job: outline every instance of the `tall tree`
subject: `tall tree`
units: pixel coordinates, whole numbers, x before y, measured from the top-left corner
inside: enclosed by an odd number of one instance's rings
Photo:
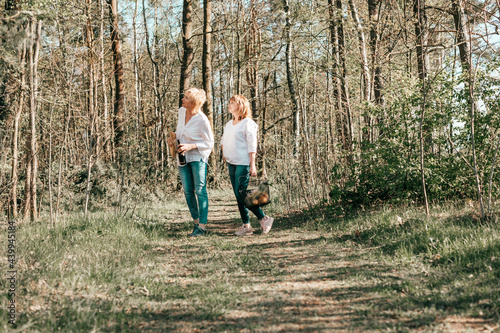
[[[37,142],[36,124],[37,120],[38,86],[38,61],[39,53],[42,22],[32,17],[30,20],[30,28],[31,44],[29,50],[29,72],[30,94],[29,108],[30,110],[29,130],[30,130],[27,140],[28,153],[27,156],[27,166],[25,192],[25,200],[24,219],[30,218],[33,222],[37,216],[37,177],[38,165]]]
[[[425,119],[426,99],[427,95],[426,86],[426,80],[428,64],[425,49],[427,45],[427,19],[425,9],[425,0],[414,0],[413,10],[416,17],[415,26],[416,46],[417,54],[418,74],[421,84],[421,96],[422,94],[420,121],[419,127],[420,141],[420,165],[422,189],[423,193],[426,214],[429,215],[429,208],[426,185],[425,170],[424,160],[425,148],[424,137],[427,129],[424,123]]]
[[[298,156],[299,149],[300,133],[300,118],[299,109],[296,91],[294,82],[293,78],[291,58],[292,49],[291,26],[291,20],[290,9],[288,0],[283,0],[284,9],[285,15],[285,40],[286,44],[285,53],[285,58],[287,78],[288,87],[292,104],[293,130],[293,155]]]
[[[158,9],[155,3],[154,14],[155,29],[153,35],[153,46],[151,48],[148,25],[148,20],[146,16],[146,10],[145,1],[143,0],[143,13],[147,52],[153,66],[153,81],[154,103],[154,110],[155,122],[159,123],[159,129],[156,125],[154,129],[158,131],[154,137],[155,142],[154,147],[154,154],[156,161],[159,156],[159,166],[160,164],[162,180],[164,176],[165,155],[164,152],[164,127],[165,116],[163,112],[163,107],[159,90],[160,88],[160,68],[157,53],[157,34],[156,30],[158,21],[157,13]]]
[[[473,169],[476,185],[478,201],[480,205],[481,217],[484,218],[484,208],[482,196],[481,184],[478,171],[476,150],[475,135],[475,113],[478,108],[478,104],[474,95],[474,89],[475,77],[472,65],[471,56],[472,52],[471,45],[469,38],[470,35],[467,30],[468,24],[465,14],[464,3],[462,0],[453,0],[452,5],[452,11],[456,32],[456,37],[460,55],[460,60],[463,74],[466,78],[466,87],[468,94],[467,98],[470,116],[471,142],[471,147],[473,163]]]
[[[367,0],[368,4],[368,9],[370,29],[370,34],[371,60],[373,68],[373,82],[371,85],[373,88],[373,92],[375,103],[381,107],[384,103],[382,92],[383,88],[383,80],[381,71],[381,67],[379,53],[379,48],[380,34],[378,33],[379,19],[379,13],[377,7],[381,4],[381,0]]]
[[[206,93],[206,101],[204,105],[203,110],[207,117],[213,130],[214,128],[213,106],[212,99],[212,32],[211,21],[212,5],[211,0],[204,0],[204,10],[203,33],[203,43],[202,66],[202,86]],[[209,163],[209,169],[212,176],[214,176],[216,172],[216,154],[210,154]]]
[[[335,90],[335,94],[337,109],[337,130],[344,152],[347,156],[348,161],[352,161],[353,145],[353,122],[352,118],[347,77],[346,51],[344,29],[344,22],[342,12],[342,0],[328,0],[329,6],[330,29],[333,58],[333,69],[334,81],[336,85]]]
[[[255,2],[251,0],[250,7],[250,20],[249,22],[250,26],[245,36],[245,57],[248,62],[246,68],[246,80],[250,89],[250,93],[253,116],[258,122],[259,114],[259,108],[258,104],[259,100],[258,91],[258,70],[261,53],[261,34],[260,29],[257,23],[257,11]]]
[[[358,35],[358,39],[360,52],[361,61],[363,77],[363,99],[368,102],[371,100],[371,81],[368,60],[364,30],[359,17],[358,12],[353,0],[349,0],[348,2]],[[364,124],[365,126],[363,132],[364,134],[362,140],[370,143],[370,128],[372,125],[372,118],[370,114],[367,114],[364,118]]]
[[[95,94],[94,88],[95,84],[95,79],[94,75],[95,71],[93,41],[94,40],[92,22],[92,0],[86,0],[86,9],[87,21],[85,29],[86,42],[87,46],[87,82],[88,86],[87,93],[87,115],[88,119],[87,138],[87,161],[86,196],[84,210],[85,216],[87,216],[87,212],[90,194],[92,173],[91,172],[94,162],[94,158],[98,158],[97,151],[94,156],[94,148],[99,146],[96,142],[94,135],[97,135],[95,125],[96,127],[96,108],[94,96]]]
[[[136,136],[139,140],[140,116],[140,98],[139,85],[138,56],[137,43],[138,45],[137,32],[137,23],[136,25],[138,6],[138,0],[135,0],[134,12],[133,17],[132,25],[133,33],[133,57],[134,79],[134,103],[136,115]]]
[[[18,162],[19,150],[18,146],[19,138],[19,131],[20,119],[24,105],[24,93],[26,88],[25,85],[25,78],[26,46],[26,42],[23,42],[21,57],[21,75],[20,82],[19,99],[17,111],[14,118],[13,130],[12,139],[12,150],[11,191],[10,199],[11,201],[11,210],[13,218],[17,218],[18,213],[17,200],[17,188],[19,179],[18,172]]]
[[[108,101],[107,86],[106,73],[105,58],[104,35],[104,28],[105,16],[106,0],[100,0],[100,8],[101,12],[100,17],[100,28],[99,32],[100,40],[100,71],[102,90],[102,99],[101,103],[104,126],[103,132],[104,140],[102,141],[103,147],[99,148],[105,153],[105,158],[109,158],[111,154],[111,146],[110,142],[111,138],[110,121],[109,122]],[[56,211],[56,217],[57,215],[57,209]],[[69,112],[68,115],[69,118]]]
[[[183,3],[182,31],[183,51],[181,63],[181,68],[179,90],[179,107],[182,106],[182,99],[185,91],[189,89],[190,85],[190,80],[192,67],[192,63],[194,56],[193,44],[191,39],[192,35],[192,22],[193,0],[184,0]]]
[[[22,113],[24,101],[25,84],[26,48],[26,41],[23,41],[20,56],[20,74],[19,99],[17,110],[13,116],[13,123],[12,144],[11,149],[12,153],[11,174],[11,188],[9,198],[8,214],[12,213],[13,219],[17,218],[18,209],[17,204],[17,188],[19,179],[18,172],[18,161],[19,151],[18,147],[20,118]],[[10,122],[8,113],[10,113],[7,89],[9,85],[5,77],[2,76],[0,83],[0,121],[5,119],[4,123],[6,126],[0,132],[3,136],[5,130],[5,136],[4,140],[7,140],[7,129]],[[20,0],[7,0],[5,3],[5,12],[8,14],[13,14],[20,9]],[[7,159],[7,152],[6,150],[3,158]],[[2,184],[2,175],[0,175],[0,184]],[[4,118],[7,114],[7,119]]]
[[[245,35],[245,57],[248,62],[246,68],[246,81],[250,91],[250,101],[254,119],[258,124],[260,123],[261,111],[259,105],[259,63],[260,61],[262,48],[261,33],[260,29],[257,23],[257,6],[254,0],[250,1],[250,19],[249,23],[250,27]],[[262,175],[263,171],[263,148],[261,145],[256,160],[259,175]],[[261,139],[263,139],[263,133],[261,130]]]
[[[125,104],[124,103],[125,92],[124,83],[124,78],[120,34],[118,20],[118,0],[108,0],[108,4],[110,7],[110,28],[112,48],[114,64],[115,89],[114,112],[113,124],[115,135],[115,146],[120,147],[123,142],[124,129],[123,125],[124,111]]]

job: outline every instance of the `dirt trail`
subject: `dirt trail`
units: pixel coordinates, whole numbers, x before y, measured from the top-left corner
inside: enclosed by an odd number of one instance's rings
[[[213,238],[222,236],[222,242],[228,242],[235,246],[239,256],[243,256],[253,268],[240,276],[232,275],[228,277],[232,283],[240,286],[236,292],[243,301],[235,307],[225,309],[223,314],[216,319],[194,321],[189,319],[174,328],[179,332],[210,331],[251,332],[255,331],[276,332],[377,332],[381,331],[396,332],[493,332],[499,325],[473,318],[436,317],[427,313],[422,305],[407,298],[403,281],[416,273],[387,263],[374,261],[374,257],[365,255],[372,250],[352,247],[327,234],[302,227],[307,218],[301,214],[290,216],[276,216],[275,224],[269,235],[264,235],[256,228],[255,217],[251,216],[255,232],[251,237],[235,237],[234,232],[241,222],[234,198],[222,194],[211,197],[208,229]]]
[[[235,199],[227,196],[219,196],[210,200],[209,215],[209,228],[210,232],[220,235],[234,235],[235,229],[238,225],[239,214]]]

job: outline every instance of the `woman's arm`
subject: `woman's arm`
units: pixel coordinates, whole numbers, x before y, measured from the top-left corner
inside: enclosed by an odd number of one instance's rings
[[[249,169],[250,176],[257,176],[257,171],[256,167],[255,162],[256,153],[255,152],[251,152],[250,154],[249,152],[250,162],[250,171]]]
[[[179,152],[182,153],[190,150],[197,149],[200,151],[204,151],[209,150],[211,151],[214,145],[214,138],[210,124],[207,118],[200,124],[201,128],[201,141],[196,143],[190,144],[181,144],[179,147]]]

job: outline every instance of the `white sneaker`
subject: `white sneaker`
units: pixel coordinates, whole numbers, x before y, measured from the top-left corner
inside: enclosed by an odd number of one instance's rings
[[[262,229],[263,234],[267,234],[271,229],[273,224],[274,218],[267,216],[264,217],[264,218],[260,220],[260,224]]]
[[[253,230],[250,224],[248,223],[249,224],[244,224],[238,228],[238,229],[235,233],[235,235],[240,236],[244,236],[253,234]]]

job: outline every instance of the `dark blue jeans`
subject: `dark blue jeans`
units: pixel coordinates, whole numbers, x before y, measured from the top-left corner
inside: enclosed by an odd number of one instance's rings
[[[246,224],[250,222],[249,215],[249,210],[244,204],[244,197],[241,198],[240,191],[244,191],[247,189],[249,180],[249,166],[239,165],[234,165],[227,163],[231,182],[235,196],[236,196],[239,211],[243,223]],[[255,207],[250,209],[255,215],[259,221],[266,216],[259,207]]]
[[[207,224],[208,208],[208,196],[206,186],[206,182],[207,164],[201,160],[196,162],[188,162],[184,167],[179,166],[179,172],[189,210],[193,220],[199,219],[199,224]]]

